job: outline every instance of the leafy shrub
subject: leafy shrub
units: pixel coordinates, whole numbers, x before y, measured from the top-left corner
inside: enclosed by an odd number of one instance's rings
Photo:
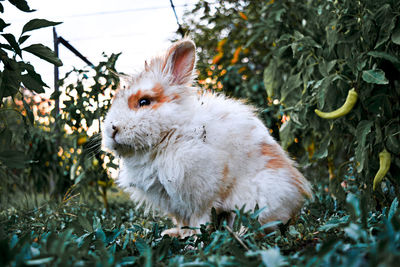
[[[98,135],[94,135],[90,138],[87,132],[94,122],[98,123],[97,132],[101,131],[100,122],[109,106],[111,97],[119,83],[119,78],[114,66],[120,54],[107,57],[91,70],[72,70],[61,82],[68,81],[72,82],[65,86],[64,105],[61,115],[57,115],[54,109],[51,113],[52,101],[60,98],[59,94],[52,94],[52,99],[44,101],[38,94],[43,93],[46,85],[31,64],[22,60],[22,53],[28,52],[59,67],[62,63],[50,49],[41,44],[35,44],[23,47],[25,43],[30,37],[29,33],[34,30],[60,24],[42,19],[33,19],[24,25],[19,39],[10,33],[1,34],[7,43],[0,43],[0,51],[2,71],[0,71],[0,145],[0,176],[3,182],[0,188],[2,204],[7,203],[14,193],[21,191],[30,194],[42,194],[60,199],[72,187],[75,191],[79,186],[82,194],[86,193],[95,200],[99,192],[107,206],[107,192],[113,185],[105,168],[115,167],[112,156],[100,151],[100,139]],[[15,1],[8,1],[23,12],[32,12],[25,0]],[[2,32],[9,25],[0,18],[0,31]],[[0,11],[4,12],[3,4],[0,4]],[[77,81],[71,81],[73,76],[77,77]],[[42,109],[43,104],[49,105]]]
[[[52,50],[40,43],[27,46],[25,42],[29,39],[31,31],[46,27],[57,25],[60,22],[53,22],[42,19],[33,19],[25,24],[23,27],[21,35],[17,37],[11,33],[4,33],[4,31],[10,24],[0,18],[0,30],[2,37],[0,44],[0,115],[1,119],[0,124],[0,176],[3,183],[0,191],[2,195],[8,195],[9,190],[14,191],[18,188],[23,190],[27,188],[32,184],[21,179],[26,166],[32,159],[28,155],[32,145],[31,133],[34,123],[34,116],[30,106],[27,102],[27,98],[24,92],[37,93],[44,93],[44,88],[48,86],[42,81],[41,77],[35,70],[34,66],[22,59],[23,53],[30,53],[46,61],[58,66],[62,65],[61,61],[56,57]],[[22,12],[32,12],[25,0],[8,1]],[[4,6],[0,2],[0,12],[4,13]],[[15,103],[16,99],[21,102],[20,109]]]
[[[195,15],[188,25],[200,47],[200,81],[216,91],[221,88],[229,94],[239,97],[246,97],[259,106],[268,105],[267,115],[282,121],[266,121],[277,137],[279,127],[279,138],[283,147],[288,149],[305,166],[319,167],[314,162],[324,162],[335,194],[344,202],[343,190],[351,192],[366,191],[371,195],[374,176],[379,168],[379,153],[385,149],[391,153],[391,166],[385,180],[374,193],[379,205],[388,205],[399,192],[399,184],[394,174],[399,172],[400,163],[399,158],[400,64],[400,18],[398,13],[400,2],[391,0],[337,1],[297,1],[291,0],[273,1],[220,1],[214,4],[201,0],[192,11]],[[332,120],[322,119],[315,114],[314,109],[329,111],[334,110],[343,104],[352,87],[358,94],[358,102],[348,115]],[[352,169],[356,178],[350,181],[343,175]],[[201,13],[201,21],[195,21]]]
[[[100,135],[101,129],[101,122],[104,118],[111,104],[111,99],[119,85],[120,81],[120,77],[115,68],[116,62],[120,54],[113,54],[108,57],[104,54],[104,60],[90,70],[73,70],[67,74],[59,83],[65,87],[65,94],[63,104],[65,106],[62,110],[60,121],[62,127],[72,132],[70,135],[75,141],[72,147],[74,161],[67,165],[71,166],[69,174],[74,186],[78,186],[81,192],[88,191],[87,188],[92,188],[96,194],[101,195],[105,206],[108,210],[107,195],[107,191],[112,188],[113,182],[110,176],[110,169],[117,170],[117,165],[115,165],[113,155],[101,150],[101,139]],[[93,135],[87,131],[90,129],[95,132]],[[67,152],[72,149],[67,147],[63,150]],[[53,95],[53,99],[59,96]],[[66,80],[70,83],[65,85]],[[71,80],[72,76],[76,80]]]

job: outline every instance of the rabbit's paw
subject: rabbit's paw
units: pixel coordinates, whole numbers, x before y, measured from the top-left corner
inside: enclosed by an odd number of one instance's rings
[[[193,235],[196,234],[196,231],[191,229],[182,229],[178,227],[176,227],[174,228],[168,229],[163,231],[161,234],[161,236],[168,235],[171,237],[175,237],[180,239],[184,239],[185,238]]]

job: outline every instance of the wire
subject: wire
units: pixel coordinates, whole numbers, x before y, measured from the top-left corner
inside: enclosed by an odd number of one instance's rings
[[[180,25],[178,17],[176,13],[175,7],[172,0],[170,0],[170,4],[175,16],[178,26],[181,27],[181,25]]]
[[[80,14],[68,16],[66,16],[66,18],[70,18],[85,17],[92,16],[105,15],[114,14],[127,13],[144,11],[151,10],[163,9],[170,8],[169,6],[160,6],[156,7],[148,7],[132,9],[119,10],[111,11],[104,11],[93,13]],[[195,4],[185,4],[183,5],[179,5],[175,7],[183,7],[192,6]]]
[[[182,38],[185,34],[185,33],[180,23],[179,22],[178,16],[177,16],[176,12],[175,7],[172,0],[170,0],[170,4],[175,16],[177,24],[178,24],[178,31],[182,36]]]
[[[126,33],[117,34],[103,35],[98,35],[74,38],[69,40],[70,41],[75,41],[73,42],[80,41],[86,41],[100,39],[117,38],[132,37],[137,36],[141,36],[149,34],[149,32],[130,32]]]

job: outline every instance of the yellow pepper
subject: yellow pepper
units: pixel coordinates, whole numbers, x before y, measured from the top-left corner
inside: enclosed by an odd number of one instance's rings
[[[391,156],[389,152],[385,149],[383,151],[379,153],[380,168],[379,169],[374,178],[373,183],[373,190],[375,190],[378,184],[379,185],[380,184],[382,180],[390,169],[391,161]]]
[[[315,109],[315,113],[320,117],[326,119],[333,119],[341,117],[349,113],[352,109],[356,103],[358,98],[358,94],[353,87],[348,93],[345,103],[339,108],[334,111],[328,112],[323,112],[317,109]]]

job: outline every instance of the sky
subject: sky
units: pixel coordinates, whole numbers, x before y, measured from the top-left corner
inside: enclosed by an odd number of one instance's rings
[[[171,44],[171,40],[177,37],[175,33],[178,27],[174,13],[170,5],[170,0],[150,0],[146,1],[134,0],[118,0],[114,1],[104,0],[28,0],[29,6],[37,11],[30,13],[22,12],[7,2],[2,2],[6,11],[0,16],[4,21],[12,24],[3,31],[14,35],[18,38],[25,23],[34,18],[46,19],[52,21],[64,22],[56,27],[57,34],[66,40],[95,65],[103,59],[102,52],[109,54],[122,52],[116,67],[118,71],[129,74],[141,69],[145,60],[166,49]],[[30,61],[45,82],[52,90],[54,82],[54,66],[27,53],[23,53],[23,61]],[[60,78],[74,67],[81,68],[87,65],[61,44],[59,50],[59,56],[64,65],[60,69]],[[31,31],[31,36],[22,47],[37,43],[41,43],[53,49],[53,36],[52,27]],[[192,9],[197,0],[173,0],[179,21],[184,21],[184,11]]]

